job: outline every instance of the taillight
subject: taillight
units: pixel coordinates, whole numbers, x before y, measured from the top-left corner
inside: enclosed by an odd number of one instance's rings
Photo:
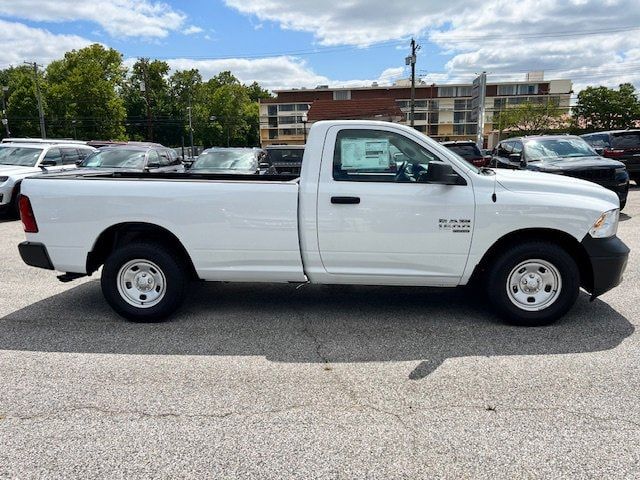
[[[619,149],[615,149],[605,148],[603,151],[603,156],[610,158],[617,158],[621,157],[625,154],[625,150]]]
[[[18,205],[23,228],[26,233],[38,233],[38,227],[36,221],[29,198],[24,195],[20,195],[18,201]]]

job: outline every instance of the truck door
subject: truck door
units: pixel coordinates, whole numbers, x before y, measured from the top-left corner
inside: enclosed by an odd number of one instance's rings
[[[451,162],[431,151],[416,138],[411,138],[399,128],[395,132],[393,127],[346,128],[335,126],[328,132],[320,175],[317,202],[317,221],[319,253],[325,270],[337,283],[443,285],[455,285],[464,272],[472,236],[475,206],[469,172],[454,164],[455,171],[466,180],[464,185],[443,185],[422,183],[417,179],[427,171],[430,161]]]

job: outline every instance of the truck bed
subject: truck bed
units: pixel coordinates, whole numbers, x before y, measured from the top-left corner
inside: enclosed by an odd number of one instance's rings
[[[255,281],[265,277],[272,281],[293,282],[305,280],[299,246],[298,229],[298,178],[290,175],[257,176],[204,174],[193,175],[174,173],[118,173],[48,175],[26,180],[21,192],[30,197],[40,229],[36,239],[46,244],[55,269],[64,272],[86,273],[86,258],[100,236],[107,228],[124,223],[146,223],[160,226],[175,235],[190,254],[198,276],[204,280]]]

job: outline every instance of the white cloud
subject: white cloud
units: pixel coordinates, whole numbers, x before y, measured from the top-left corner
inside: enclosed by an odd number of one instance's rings
[[[272,21],[287,29],[309,32],[323,45],[352,45],[362,47],[391,40],[404,41],[412,35],[426,37],[440,47],[443,54],[451,57],[444,70],[427,76],[427,82],[469,80],[476,72],[487,70],[496,79],[523,79],[525,71],[546,70],[546,78],[573,78],[576,91],[589,84],[602,84],[614,86],[626,80],[640,86],[640,59],[633,39],[640,33],[640,29],[628,30],[640,26],[640,9],[637,0],[520,0],[516,2],[501,0],[434,0],[427,3],[413,0],[349,0],[327,0],[320,2],[313,0],[225,0],[227,5],[262,21]],[[419,56],[419,68],[429,72],[429,59]],[[575,35],[576,32],[589,32],[589,35]]]
[[[181,29],[186,19],[185,15],[162,2],[143,0],[11,0],[0,2],[0,15],[41,22],[90,21],[98,24],[112,36],[129,37],[166,37],[170,31],[176,31]]]
[[[165,60],[173,71],[197,68],[205,80],[223,71],[229,70],[242,82],[247,84],[256,81],[263,87],[271,90],[302,87],[313,88],[319,85],[344,86],[358,86],[369,85],[374,81],[381,85],[390,84],[404,73],[404,67],[395,67],[384,70],[378,78],[357,80],[337,80],[315,73],[304,60],[295,57],[285,56],[265,58],[247,59],[199,60],[179,58]],[[135,59],[127,59],[124,64],[130,67],[135,63]]]
[[[203,32],[203,29],[200,27],[193,25],[192,25],[183,30],[183,34],[187,35],[191,35]]]
[[[19,65],[25,60],[38,62],[45,65],[56,59],[62,58],[66,51],[82,48],[94,42],[80,36],[55,34],[43,29],[33,28],[20,23],[4,21],[0,19],[0,68]]]

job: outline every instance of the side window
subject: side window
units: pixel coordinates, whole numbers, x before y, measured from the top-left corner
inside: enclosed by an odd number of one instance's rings
[[[87,149],[80,148],[79,150],[78,148],[78,153],[80,160],[84,160],[92,151],[91,151]]]
[[[170,150],[167,150],[169,156],[170,164],[174,165],[179,163],[177,158],[178,156],[176,152],[172,149],[168,149]]]
[[[63,157],[62,162],[65,165],[72,165],[77,163],[80,159],[78,154],[78,150],[74,148],[63,148],[61,149]]]
[[[345,129],[338,132],[334,154],[333,177],[335,181],[386,182],[415,182],[420,174],[427,171],[429,162],[440,159],[412,140],[397,133],[379,130],[353,129]]]
[[[160,163],[160,158],[156,150],[149,150],[148,155],[147,167],[150,167],[157,168],[162,165]]]
[[[518,141],[520,140],[512,142],[512,153],[521,154],[523,150],[523,146],[522,141]]]
[[[501,142],[498,146],[496,151],[496,155],[500,157],[508,157],[512,150],[511,147],[510,142]]]
[[[43,160],[54,162],[56,163],[53,163],[57,166],[62,164],[62,155],[59,148],[52,148],[47,151]]]
[[[168,166],[171,164],[171,160],[169,156],[168,150],[158,150],[158,153],[160,157],[160,165],[163,167]]]

